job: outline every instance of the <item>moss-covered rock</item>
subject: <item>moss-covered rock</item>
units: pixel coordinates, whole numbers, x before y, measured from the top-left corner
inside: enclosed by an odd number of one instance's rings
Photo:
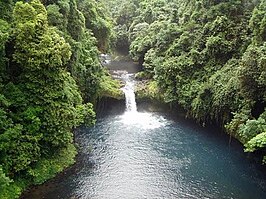
[[[101,99],[103,97],[107,97],[114,98],[120,100],[120,99],[124,99],[124,95],[121,89],[122,85],[122,82],[118,80],[114,79],[109,75],[106,74],[102,79],[102,80],[100,84],[100,91],[99,95]]]
[[[136,97],[137,100],[152,100],[164,102],[163,98],[163,94],[160,90],[156,82],[151,80],[143,80],[138,82],[135,89]]]

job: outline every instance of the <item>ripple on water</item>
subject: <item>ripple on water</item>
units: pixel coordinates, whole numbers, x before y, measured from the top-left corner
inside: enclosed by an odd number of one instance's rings
[[[255,194],[242,193],[245,189],[246,183],[250,179],[239,178],[245,172],[238,163],[236,159],[231,159],[238,155],[230,151],[226,150],[226,144],[221,144],[219,138],[211,138],[200,133],[200,130],[189,127],[181,123],[175,123],[159,114],[151,113],[125,112],[123,115],[106,118],[98,124],[94,130],[100,135],[104,135],[100,144],[94,151],[94,155],[98,164],[92,175],[90,173],[86,178],[83,174],[79,180],[83,182],[76,190],[76,194],[81,198],[106,199],[123,198],[136,199],[147,198],[151,199],[156,198],[240,198],[248,198]],[[249,186],[251,190],[263,191],[259,189],[253,183]],[[230,168],[238,167],[239,172],[231,171]],[[253,198],[260,198],[257,192]],[[241,179],[243,182],[236,182],[237,178]],[[101,144],[105,146],[103,151]]]
[[[174,122],[156,113],[126,113],[120,116],[112,115],[99,120],[94,128],[80,130],[77,139],[80,143],[81,155],[77,171],[69,174],[55,183],[45,194],[26,198],[37,199],[41,198],[50,199],[68,199],[72,198],[79,199],[156,199],[170,198],[192,199],[196,198],[225,199],[266,199],[265,188],[266,176],[245,158],[241,149],[233,146],[228,148],[228,140],[208,132],[204,129],[190,125],[184,122]],[[95,163],[93,167],[88,164],[92,159]],[[89,153],[88,145],[92,145],[93,150]]]

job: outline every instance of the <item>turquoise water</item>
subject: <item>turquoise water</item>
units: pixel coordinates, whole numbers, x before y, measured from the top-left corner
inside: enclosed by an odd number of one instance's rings
[[[89,173],[87,169],[82,170],[79,177],[77,175],[76,180],[79,184],[74,191],[77,198],[173,198],[266,198],[265,189],[265,175],[247,160],[245,156],[242,152],[241,148],[234,146],[229,147],[228,140],[222,136],[217,134],[214,129],[203,129],[184,121],[174,121],[157,113],[126,113],[122,115],[108,116],[100,120],[95,128],[90,130],[88,134],[84,134],[79,138],[82,140],[93,140],[95,150],[91,158],[95,164],[94,168]]]
[[[110,104],[103,109],[95,127],[91,128],[80,128],[76,133],[76,140],[79,145],[80,154],[77,159],[77,164],[55,179],[26,193],[22,198],[39,199],[144,199],[178,198],[187,199],[201,198],[220,199],[224,198],[245,199],[261,199],[266,198],[266,181],[265,168],[255,163],[253,158],[248,158],[248,154],[244,153],[240,144],[235,141],[229,144],[229,137],[219,131],[217,127],[204,128],[199,126],[192,121],[184,119],[183,114],[169,114],[165,112],[151,112],[147,104],[142,104],[142,111],[137,111],[134,93],[131,92],[135,84],[130,75],[124,74],[123,78],[126,83],[124,90],[126,98],[126,106],[120,103]]]
[[[31,191],[25,198],[65,199],[76,198],[97,199],[152,198],[232,198],[247,199],[266,198],[265,187],[266,178],[264,173],[258,165],[252,163],[242,151],[241,147],[236,143],[228,144],[228,137],[221,133],[215,128],[203,128],[181,117],[173,117],[162,113],[140,112],[111,113],[117,108],[113,107],[103,117],[99,119],[95,127],[90,129],[82,128],[77,132],[76,139],[80,146],[80,154],[77,165],[53,181],[41,187]]]

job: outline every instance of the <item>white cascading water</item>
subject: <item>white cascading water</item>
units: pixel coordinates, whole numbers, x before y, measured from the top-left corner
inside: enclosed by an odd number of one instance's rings
[[[137,108],[135,96],[134,89],[134,85],[135,87],[134,81],[132,77],[132,74],[126,74],[122,77],[125,82],[125,87],[124,85],[123,89],[122,89],[125,95],[126,107],[126,112],[137,112]]]
[[[133,76],[133,74],[128,74],[126,73],[121,76],[124,82],[125,82],[125,86],[122,89],[125,95],[125,98],[126,108],[125,112],[121,117],[123,124],[125,124],[130,127],[131,126],[138,126],[139,128],[146,129],[153,129],[161,127],[167,125],[167,124],[166,120],[162,117],[154,117],[152,113],[146,112],[139,112],[137,111],[137,107],[134,90],[135,82]]]

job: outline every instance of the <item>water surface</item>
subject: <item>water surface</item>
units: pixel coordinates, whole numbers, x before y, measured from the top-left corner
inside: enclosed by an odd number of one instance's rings
[[[76,134],[76,140],[79,145],[80,154],[76,165],[50,182],[34,190],[30,190],[24,197],[34,199],[40,198],[47,199],[137,199],[183,198],[185,199],[202,198],[221,199],[219,198],[255,199],[266,198],[266,181],[265,170],[257,164],[248,159],[241,146],[235,140],[229,145],[227,136],[219,132],[218,127],[204,128],[197,125],[192,121],[187,120],[180,116],[174,116],[160,112],[138,112],[133,91],[134,85],[132,75],[122,72],[121,77],[126,83],[124,90],[126,97],[126,107],[123,113],[119,112],[121,104],[114,105],[110,108],[104,110],[95,127],[91,128],[80,128]]]

